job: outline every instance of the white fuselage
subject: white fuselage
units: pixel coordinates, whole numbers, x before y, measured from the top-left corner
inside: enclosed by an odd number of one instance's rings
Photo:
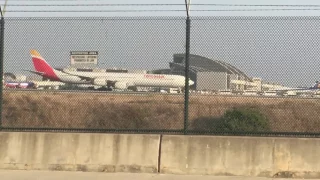
[[[82,80],[81,79],[80,77],[87,77],[95,79],[104,79],[109,81],[122,82],[126,83],[130,86],[134,86],[157,87],[184,87],[185,85],[185,76],[175,75],[153,74],[149,74],[127,73],[118,73],[96,72],[84,72],[70,71],[66,71],[67,75],[61,72],[57,73],[58,77],[63,81],[67,81],[70,83],[77,83],[77,84],[81,83],[86,84],[90,82]],[[189,80],[189,85],[193,85],[193,81]]]

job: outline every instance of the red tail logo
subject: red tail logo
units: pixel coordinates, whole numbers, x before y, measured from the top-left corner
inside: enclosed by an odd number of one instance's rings
[[[36,50],[31,50],[30,53],[32,57],[33,64],[36,71],[41,72],[44,74],[42,75],[52,80],[60,81],[58,80],[60,80],[56,74],[54,70],[42,57]]]

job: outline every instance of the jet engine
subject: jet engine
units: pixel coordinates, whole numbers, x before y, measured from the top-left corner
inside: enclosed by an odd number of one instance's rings
[[[93,80],[93,84],[97,86],[106,86],[107,84],[107,79],[103,78],[97,78]]]
[[[116,82],[114,86],[116,89],[127,89],[128,87],[127,83],[125,82]]]

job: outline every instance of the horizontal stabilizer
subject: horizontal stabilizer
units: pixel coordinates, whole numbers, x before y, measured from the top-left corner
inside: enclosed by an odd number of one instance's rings
[[[45,73],[43,72],[34,71],[28,70],[24,70],[22,71],[26,71],[39,75],[43,75]]]

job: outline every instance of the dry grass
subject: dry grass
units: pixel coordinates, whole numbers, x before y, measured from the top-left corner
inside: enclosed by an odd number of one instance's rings
[[[155,95],[123,95],[72,93],[20,92],[4,92],[3,119],[3,125],[6,127],[43,127],[66,128],[100,128],[123,129],[181,129],[183,126],[184,102],[183,95],[179,96]],[[210,117],[215,118],[220,118],[227,109],[237,106],[254,106],[258,108],[267,116],[270,121],[273,131],[308,132],[319,132],[320,128],[320,99],[281,99],[246,97],[201,96],[200,96],[190,96],[189,115],[191,129],[208,126],[203,119]]]

